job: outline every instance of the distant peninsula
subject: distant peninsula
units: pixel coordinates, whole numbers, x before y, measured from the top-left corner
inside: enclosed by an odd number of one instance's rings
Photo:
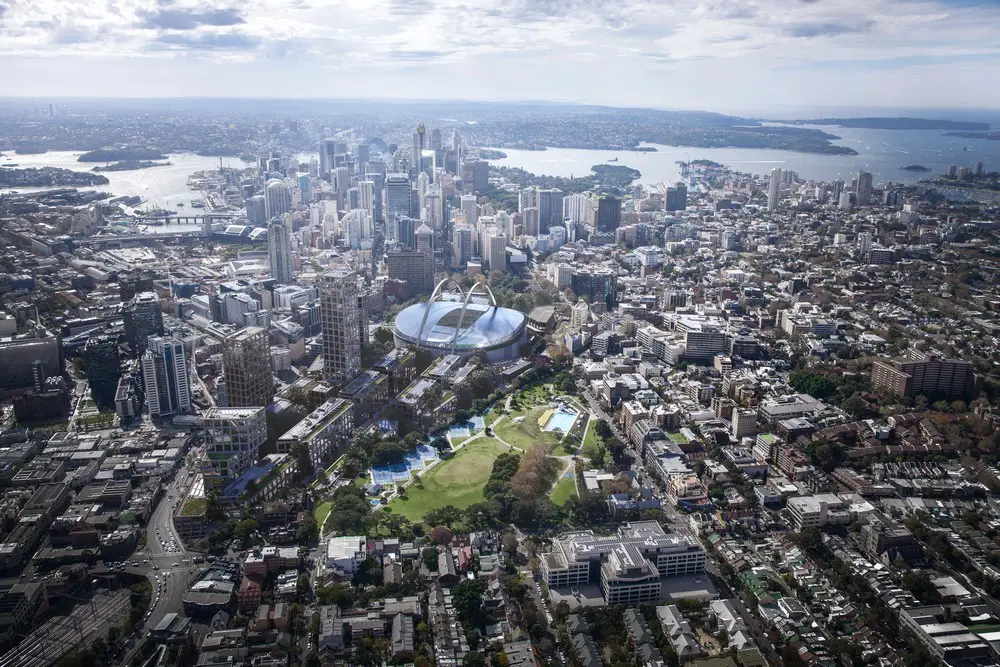
[[[123,148],[121,149],[100,149],[91,151],[84,153],[78,157],[78,161],[83,162],[113,162],[135,160],[164,160],[168,157],[155,150],[140,148]]]
[[[904,171],[915,172],[928,172],[932,170],[928,167],[923,165],[913,164],[905,166],[899,168]]]
[[[157,162],[146,160],[124,160],[109,164],[105,166],[92,167],[92,171],[97,172],[109,172],[135,170],[154,167],[169,166],[173,163],[167,162]]]
[[[896,118],[882,117],[867,117],[865,118],[826,118],[805,120],[777,121],[795,125],[825,125],[864,129],[905,130],[961,130],[965,131],[978,130],[989,130],[991,126],[987,123],[900,117]]]
[[[110,182],[105,176],[91,173],[51,167],[41,168],[0,168],[0,187],[38,187],[61,186],[85,186],[106,185]]]
[[[504,159],[508,157],[507,153],[501,150],[486,148],[478,149],[479,158],[485,160],[495,160]]]
[[[946,132],[944,136],[952,136],[964,138],[980,139],[1000,141],[1000,131],[994,130],[995,131],[983,132]]]

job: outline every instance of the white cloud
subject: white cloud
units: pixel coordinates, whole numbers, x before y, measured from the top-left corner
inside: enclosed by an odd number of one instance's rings
[[[87,81],[88,88],[114,94],[155,94],[149,71],[172,71],[178,75],[211,78],[214,94],[248,95],[241,62],[274,77],[256,93],[283,96],[352,96],[382,92],[382,96],[472,97],[514,99],[535,98],[662,106],[727,101],[707,87],[735,90],[761,101],[772,100],[776,90],[792,94],[792,101],[820,101],[858,93],[815,86],[808,74],[834,84],[853,79],[871,81],[875,71],[888,81],[909,66],[936,77],[919,83],[906,101],[919,105],[940,96],[922,88],[929,84],[945,86],[947,92],[979,103],[998,102],[999,93],[984,86],[966,90],[969,69],[986,76],[996,73],[1000,47],[1000,6],[989,0],[977,6],[934,0],[607,0],[273,0],[240,4],[227,0],[0,0],[0,49],[10,66],[0,77],[0,94],[77,94],[78,74],[97,59],[117,75],[113,81]],[[674,83],[667,96],[648,89],[652,80]],[[336,90],[314,87],[327,76],[336,76]],[[964,76],[950,78],[943,73],[958,60]],[[880,98],[879,85],[872,83],[871,97]]]

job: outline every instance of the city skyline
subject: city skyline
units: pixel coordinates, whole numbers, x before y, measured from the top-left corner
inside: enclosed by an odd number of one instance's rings
[[[0,32],[6,64],[0,95],[129,97],[180,96],[259,97],[263,81],[270,97],[407,98],[456,97],[454,90],[427,87],[428,78],[444,75],[463,82],[462,98],[473,100],[546,100],[751,113],[805,105],[928,107],[955,106],[1000,107],[1000,90],[982,84],[1000,75],[1000,9],[994,2],[971,0],[893,0],[873,6],[854,0],[794,3],[679,0],[669,5],[643,0],[626,3],[482,3],[473,8],[450,0],[424,3],[397,0],[361,4],[352,0],[330,3],[282,2],[242,9],[220,3],[142,2],[68,9],[63,2],[7,1],[0,5]],[[602,86],[579,86],[581,72]],[[338,82],[334,90],[321,83],[327,79]]]

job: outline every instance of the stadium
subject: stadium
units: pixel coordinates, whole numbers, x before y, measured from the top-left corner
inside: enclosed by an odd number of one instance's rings
[[[519,311],[498,307],[494,295],[486,284],[477,283],[466,293],[454,279],[446,279],[438,284],[428,301],[410,306],[397,315],[393,330],[396,347],[414,347],[437,356],[449,355],[470,356],[485,351],[490,362],[510,361],[519,358],[521,345],[527,341],[527,317]],[[456,287],[458,293],[442,291],[449,282]],[[472,300],[477,292],[485,290],[478,300]]]

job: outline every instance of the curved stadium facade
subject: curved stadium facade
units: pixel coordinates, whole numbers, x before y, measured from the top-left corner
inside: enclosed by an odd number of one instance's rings
[[[521,345],[527,341],[527,317],[522,313],[512,309],[498,307],[488,287],[482,286],[493,305],[471,300],[480,285],[475,286],[466,293],[456,284],[458,295],[441,292],[449,280],[438,283],[429,301],[409,306],[397,315],[393,330],[396,347],[414,347],[437,356],[448,355],[470,356],[484,351],[491,362],[509,361],[519,358]]]

